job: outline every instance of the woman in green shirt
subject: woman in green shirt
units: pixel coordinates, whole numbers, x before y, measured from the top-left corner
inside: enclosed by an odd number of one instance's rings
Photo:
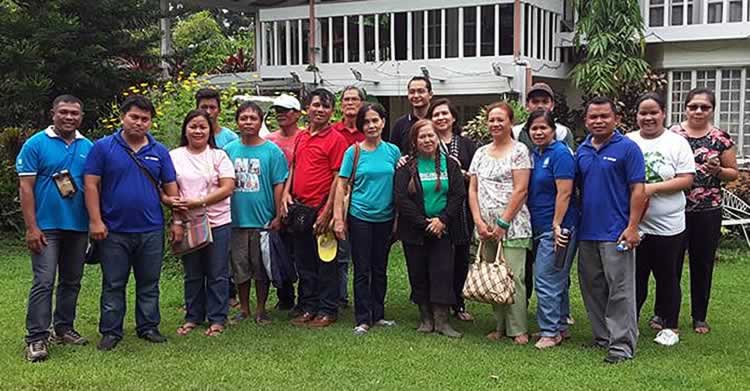
[[[428,333],[433,331],[455,338],[463,336],[451,327],[448,321],[450,307],[457,302],[452,288],[454,269],[452,237],[457,237],[458,220],[466,195],[462,173],[457,163],[440,152],[437,135],[430,120],[419,120],[413,125],[410,135],[413,158],[396,171],[394,186],[394,199],[398,216],[397,234],[403,245],[412,292],[411,300],[419,306],[421,321],[417,331]]]

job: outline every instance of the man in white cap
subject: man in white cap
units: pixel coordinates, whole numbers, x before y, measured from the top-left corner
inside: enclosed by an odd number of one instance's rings
[[[297,125],[301,114],[301,104],[297,98],[287,94],[282,94],[275,99],[271,107],[271,111],[276,117],[279,129],[266,135],[265,138],[280,147],[284,154],[290,167],[293,161],[295,143],[300,130]],[[295,293],[293,281],[284,282],[277,290],[278,302],[276,306],[278,310],[293,310],[290,316],[295,317],[299,314],[294,311],[295,305]],[[282,232],[282,239],[287,245],[287,249],[294,248],[288,242],[292,239]]]
[[[555,106],[554,93],[551,87],[547,83],[540,82],[532,85],[528,91],[526,97],[526,108],[529,113],[542,109],[548,112],[552,112]],[[556,140],[561,141],[568,145],[571,149],[575,149],[575,143],[572,131],[562,124],[556,123]],[[531,150],[533,149],[533,144],[528,132],[523,132],[526,123],[522,123],[512,127],[512,132],[515,139],[524,144]]]

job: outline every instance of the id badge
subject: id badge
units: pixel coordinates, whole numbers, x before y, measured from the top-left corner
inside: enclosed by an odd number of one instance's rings
[[[77,191],[76,186],[68,170],[62,170],[52,176],[58,190],[60,194],[63,198],[69,198],[74,196]]]

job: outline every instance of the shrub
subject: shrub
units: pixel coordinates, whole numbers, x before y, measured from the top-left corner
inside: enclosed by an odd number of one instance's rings
[[[480,145],[486,144],[492,141],[492,137],[489,133],[487,126],[487,117],[486,106],[482,106],[476,115],[464,125],[463,130],[465,135],[475,141]],[[520,102],[516,100],[508,100],[507,103],[513,108],[514,114],[514,119],[516,124],[525,122],[529,114]]]
[[[4,202],[0,203],[0,231],[13,231],[20,234],[24,231],[24,224],[20,206],[20,201],[18,195],[18,181],[14,166],[16,158],[24,141],[34,132],[28,129],[14,128],[7,128],[0,130],[0,197]]]

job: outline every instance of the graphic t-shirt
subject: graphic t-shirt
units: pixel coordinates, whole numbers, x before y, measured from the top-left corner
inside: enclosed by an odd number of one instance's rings
[[[449,185],[446,156],[440,153],[440,189],[436,189],[436,185],[438,178],[437,173],[435,169],[436,165],[434,159],[428,159],[420,157],[417,158],[417,169],[422,187],[425,213],[427,217],[435,217],[441,214],[447,205],[447,196]]]
[[[231,198],[231,207],[232,223],[234,227],[243,228],[263,228],[273,219],[276,213],[276,206],[274,198],[274,185],[283,183],[288,175],[288,166],[282,150],[272,142],[266,141],[256,146],[245,145],[239,139],[225,146],[225,150],[233,164],[236,178],[235,189]]]
[[[642,137],[639,132],[631,132],[626,136],[638,144],[644,156],[646,172],[646,184],[668,181],[679,174],[694,173],[695,169],[692,150],[686,140],[673,132],[666,131],[656,139],[647,139]],[[648,208],[640,224],[639,229],[646,234],[669,236],[681,233],[685,228],[685,217],[684,213],[686,202],[684,193],[680,191],[669,194],[659,193],[652,195],[649,199]]]

